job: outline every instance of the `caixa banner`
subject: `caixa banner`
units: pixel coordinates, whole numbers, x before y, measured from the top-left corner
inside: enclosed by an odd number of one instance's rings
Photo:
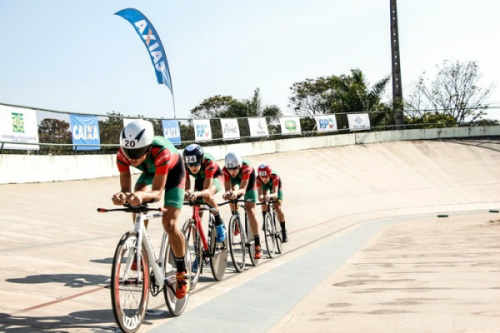
[[[100,150],[100,142],[99,127],[98,123],[97,116],[83,115],[70,115],[70,122],[72,137],[73,148],[78,151],[83,150]]]

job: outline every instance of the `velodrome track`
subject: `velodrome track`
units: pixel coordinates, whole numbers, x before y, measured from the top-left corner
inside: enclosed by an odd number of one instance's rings
[[[214,283],[209,270],[204,272],[200,285],[192,292],[187,311],[180,317],[171,318],[160,295],[150,300],[150,312],[139,332],[497,332],[500,327],[500,215],[494,212],[500,208],[500,141],[447,140],[379,143],[307,150],[249,157],[254,166],[267,161],[279,172],[284,181],[286,221],[291,235],[283,256],[270,260],[264,255],[258,266],[237,274],[228,266],[225,280]],[[0,185],[2,226],[0,234],[0,332],[113,332],[117,329],[112,315],[108,285],[113,253],[120,236],[131,227],[130,217],[120,213],[98,214],[96,207],[111,207],[111,194],[118,190],[118,179],[113,177],[93,180],[46,183]],[[158,246],[162,229],[158,222],[149,228],[152,241]],[[187,208],[182,214],[182,222],[191,214]],[[229,211],[223,210],[223,217],[228,221]]]

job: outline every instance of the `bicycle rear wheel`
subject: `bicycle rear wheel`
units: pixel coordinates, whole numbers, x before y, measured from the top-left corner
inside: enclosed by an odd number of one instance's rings
[[[274,228],[275,232],[275,236],[276,243],[277,253],[282,254],[284,251],[284,245],[282,237],[282,230],[281,225],[280,223],[276,221],[276,217],[273,215],[272,221]]]
[[[202,253],[203,249],[199,235],[198,231],[196,228],[196,223],[192,219],[188,219],[183,226],[182,231],[186,238],[186,242],[190,253],[190,257],[192,261],[191,270],[191,291],[196,287],[200,277],[203,267]]]
[[[164,259],[165,278],[164,295],[165,301],[170,313],[174,316],[178,316],[182,314],[187,306],[189,297],[189,293],[187,293],[185,297],[179,300],[176,296],[176,292],[177,282],[176,278],[177,268],[175,261],[174,256],[171,250],[170,244],[167,244]],[[186,267],[188,270],[188,275],[192,274],[191,273],[191,257],[190,252],[188,248],[188,244],[186,241],[185,248],[185,256],[184,258]]]
[[[149,288],[150,284],[149,265],[148,259],[144,245],[141,251],[141,270],[139,271],[137,266],[137,234],[134,232],[128,232],[122,236],[117,246],[114,256],[111,274],[111,297],[114,317],[117,324],[122,331],[128,333],[132,333],[137,331],[143,322],[145,315],[149,298]]]
[[[234,267],[237,272],[242,272],[245,267],[245,245],[244,228],[243,230],[240,220],[236,216],[232,216],[229,221],[228,236],[229,248],[232,260]]]
[[[263,227],[266,247],[267,252],[270,258],[274,258],[276,251],[276,237],[275,239],[276,232],[274,227],[274,223],[272,223],[271,217],[269,213],[266,213],[265,216],[263,223],[264,223]]]
[[[223,242],[216,242],[216,229],[214,217],[210,213],[209,230],[209,236],[208,234],[210,257],[210,264],[213,276],[215,280],[219,281],[223,279],[225,272],[227,264],[228,246],[228,239],[227,235]]]

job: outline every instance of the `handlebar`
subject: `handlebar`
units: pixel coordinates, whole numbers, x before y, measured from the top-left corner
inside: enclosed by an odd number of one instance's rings
[[[200,207],[200,210],[209,210],[213,213],[215,212],[215,208],[208,203],[202,200],[196,200],[194,201],[184,201],[183,205],[188,206],[196,206]],[[207,207],[202,207],[202,206],[206,206]]]
[[[128,203],[125,203],[123,208],[105,209],[107,208],[97,208],[97,212],[104,213],[116,211],[121,211],[133,213],[141,213],[151,211],[162,211],[162,208],[149,208],[147,203],[142,204],[137,206],[134,206]]]

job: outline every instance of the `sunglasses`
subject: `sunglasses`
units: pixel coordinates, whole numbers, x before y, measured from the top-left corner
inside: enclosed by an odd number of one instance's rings
[[[199,162],[195,163],[188,163],[187,166],[190,167],[196,167],[200,165],[201,163],[202,162]]]
[[[229,168],[229,167],[226,169],[231,170],[237,170],[238,168],[239,167],[235,167]]]

